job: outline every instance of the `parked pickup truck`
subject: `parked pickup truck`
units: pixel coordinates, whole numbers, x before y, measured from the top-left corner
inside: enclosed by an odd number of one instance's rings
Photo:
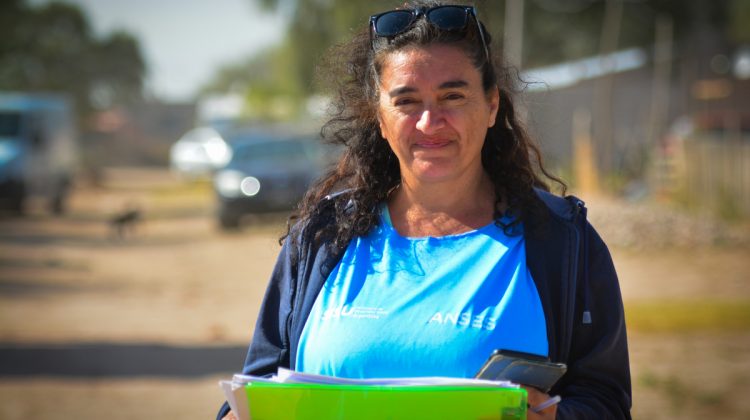
[[[66,198],[68,194],[77,162],[76,132],[72,108],[65,96],[48,94],[8,93],[0,92],[0,207],[19,214],[23,213],[25,202],[32,197],[45,199],[53,213],[60,214],[64,212]]]

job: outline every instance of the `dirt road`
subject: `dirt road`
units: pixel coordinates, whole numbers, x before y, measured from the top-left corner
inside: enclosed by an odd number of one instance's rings
[[[241,366],[243,349],[248,341],[264,288],[279,247],[277,240],[283,229],[283,216],[266,216],[237,234],[218,231],[215,225],[211,192],[206,184],[181,184],[163,170],[109,169],[101,186],[78,186],[68,215],[58,219],[33,209],[26,218],[0,218],[0,353],[6,362],[0,362],[0,419],[57,418],[99,418],[126,419],[150,417],[210,418],[223,398],[215,382]],[[750,334],[746,308],[750,299],[750,248],[741,241],[722,246],[703,243],[678,247],[622,245],[618,230],[606,225],[601,233],[611,246],[629,314],[662,319],[655,328],[634,317],[630,338],[636,418],[699,418],[718,414],[726,418],[750,418],[750,400],[744,397],[750,390]],[[739,322],[697,327],[690,314],[696,302],[711,302],[710,316],[739,314]],[[107,221],[127,207],[138,207],[144,218],[120,239]],[[592,222],[618,220],[604,212],[629,205],[604,200],[590,203]],[[679,309],[666,314],[654,309],[663,303]]]

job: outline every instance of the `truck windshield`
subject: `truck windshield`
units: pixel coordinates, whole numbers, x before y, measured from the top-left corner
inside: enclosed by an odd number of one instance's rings
[[[12,112],[0,112],[0,137],[17,137],[20,133],[21,114]]]

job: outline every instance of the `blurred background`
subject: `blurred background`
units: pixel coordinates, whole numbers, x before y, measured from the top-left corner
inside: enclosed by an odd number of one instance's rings
[[[0,6],[0,403],[0,419],[91,418],[129,419],[146,417],[211,418],[224,398],[216,382],[240,369],[266,283],[277,254],[287,215],[305,189],[335,158],[339,150],[319,143],[317,134],[325,116],[329,92],[316,73],[326,50],[366,25],[369,15],[397,6],[400,1],[330,0],[166,0],[155,2],[140,0],[4,0]],[[522,115],[542,147],[547,167],[567,181],[571,191],[588,203],[590,219],[609,245],[620,277],[629,332],[635,418],[750,418],[750,227],[750,0],[486,0],[475,2],[497,45],[519,71]]]

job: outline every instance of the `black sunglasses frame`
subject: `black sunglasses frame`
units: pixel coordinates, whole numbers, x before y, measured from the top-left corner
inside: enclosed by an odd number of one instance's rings
[[[414,9],[399,9],[388,11],[370,16],[370,39],[372,48],[374,49],[374,37],[383,37],[390,39],[408,30],[420,16],[424,16],[430,24],[444,30],[456,30],[465,29],[469,21],[468,16],[470,15],[474,18],[484,50],[487,62],[491,63],[489,51],[483,28],[477,16],[476,8],[472,6],[454,5],[443,5],[428,8],[422,7]],[[430,19],[430,13],[436,9],[451,8],[464,13],[464,23],[462,27],[450,28],[442,27],[436,22]],[[403,27],[390,34],[386,35],[379,33],[377,29],[377,24],[380,18],[386,15],[397,13],[403,13],[406,12],[411,13],[411,18]]]

